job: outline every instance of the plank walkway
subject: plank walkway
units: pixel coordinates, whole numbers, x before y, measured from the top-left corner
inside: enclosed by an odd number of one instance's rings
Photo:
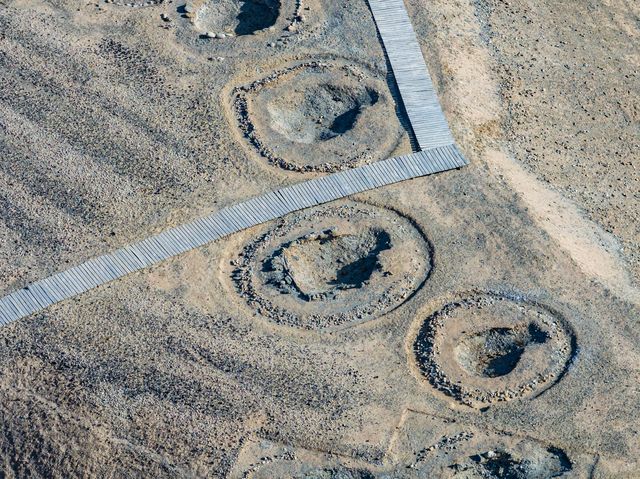
[[[93,259],[44,279],[35,282],[0,299],[0,326],[42,310],[54,304],[79,295],[92,289],[242,230],[273,220],[295,211],[329,202],[358,193],[414,178],[462,167],[469,164],[455,145],[447,123],[440,106],[408,15],[402,0],[369,0],[370,5],[410,122],[421,151],[408,155],[392,158],[285,187],[231,206],[187,224],[170,229],[134,244]]]
[[[388,58],[416,139],[421,149],[425,149],[449,145],[455,143],[442,110],[416,36],[403,0],[369,0],[370,7]]]

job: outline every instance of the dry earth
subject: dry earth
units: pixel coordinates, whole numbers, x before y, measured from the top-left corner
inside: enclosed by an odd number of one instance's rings
[[[380,189],[257,227],[97,289],[0,329],[0,477],[273,477],[640,478],[640,369],[639,120],[640,8],[628,0],[580,1],[410,0],[407,5],[456,140],[471,162],[469,167]],[[411,150],[412,141],[365,1],[281,0],[176,2],[168,0],[96,2],[0,0],[0,292],[4,293],[86,259],[278,186]]]

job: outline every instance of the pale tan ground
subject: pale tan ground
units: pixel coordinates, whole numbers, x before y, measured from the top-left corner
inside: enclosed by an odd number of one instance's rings
[[[638,63],[639,8],[632,2],[473,2],[453,0],[414,0],[406,3],[456,140],[471,162],[470,167],[389,187],[352,198],[398,211],[425,234],[433,250],[433,268],[426,282],[389,313],[327,331],[298,329],[270,322],[239,296],[230,271],[242,248],[274,225],[254,228],[103,287],[0,330],[0,477],[241,477],[249,472],[269,478],[269,468],[291,478],[291,467],[351,468],[385,477],[422,477],[418,469],[407,469],[434,435],[473,432],[476,439],[451,453],[463,457],[500,444],[535,452],[552,446],[565,452],[574,466],[562,477],[640,477],[640,377],[638,264]],[[83,260],[248,197],[314,175],[287,172],[269,164],[241,138],[230,112],[230,89],[295,62],[319,58],[367,65],[373,71],[385,72],[386,65],[366,3],[303,0],[304,21],[282,42],[284,18],[274,31],[217,40],[202,39],[176,2],[140,8],[101,3],[0,1],[0,291],[6,292]],[[424,321],[447,303],[491,291],[546,305],[569,324],[577,347],[564,375],[542,392],[481,408],[466,406],[434,388],[414,362],[414,338]],[[446,463],[446,454],[424,453],[423,474],[433,474]],[[410,151],[406,133],[394,152]],[[297,3],[282,1],[288,16]],[[402,122],[390,114],[394,128]]]

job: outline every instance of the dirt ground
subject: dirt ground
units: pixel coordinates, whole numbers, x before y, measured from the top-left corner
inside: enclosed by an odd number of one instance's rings
[[[468,167],[379,189],[256,227],[87,293],[0,329],[0,477],[513,478],[640,478],[640,281],[639,67],[640,8],[633,1],[409,0],[407,6],[457,144],[472,163]],[[96,2],[0,0],[0,294],[100,254],[279,186],[410,151],[412,142],[366,1],[274,0],[236,2],[231,0]]]

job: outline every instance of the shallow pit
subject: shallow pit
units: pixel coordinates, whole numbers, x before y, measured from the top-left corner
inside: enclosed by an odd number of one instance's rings
[[[560,380],[575,352],[575,337],[569,325],[560,315],[541,305],[526,301],[519,297],[490,293],[480,293],[450,303],[424,320],[413,343],[414,359],[418,370],[436,389],[466,405],[479,408],[495,403],[526,397],[536,396]]]
[[[533,323],[526,325],[521,325],[511,328],[490,328],[472,336],[467,336],[457,345],[455,351],[458,362],[467,372],[482,377],[495,378],[511,373],[516,367],[528,347],[537,344],[544,344],[549,338],[548,334]]]
[[[270,164],[289,170],[304,172],[331,172],[353,167],[375,160],[386,159],[399,145],[404,133],[396,114],[396,106],[381,72],[375,72],[360,64],[338,60],[298,63],[274,72],[267,77],[236,88],[232,94],[233,111],[243,142],[259,157]]]
[[[405,217],[389,209],[344,200],[337,205],[317,207],[287,216],[272,229],[247,243],[234,263],[237,266],[231,274],[234,288],[250,306],[271,322],[306,329],[322,329],[372,319],[396,308],[415,292],[427,278],[432,268],[431,246],[422,233]]]

